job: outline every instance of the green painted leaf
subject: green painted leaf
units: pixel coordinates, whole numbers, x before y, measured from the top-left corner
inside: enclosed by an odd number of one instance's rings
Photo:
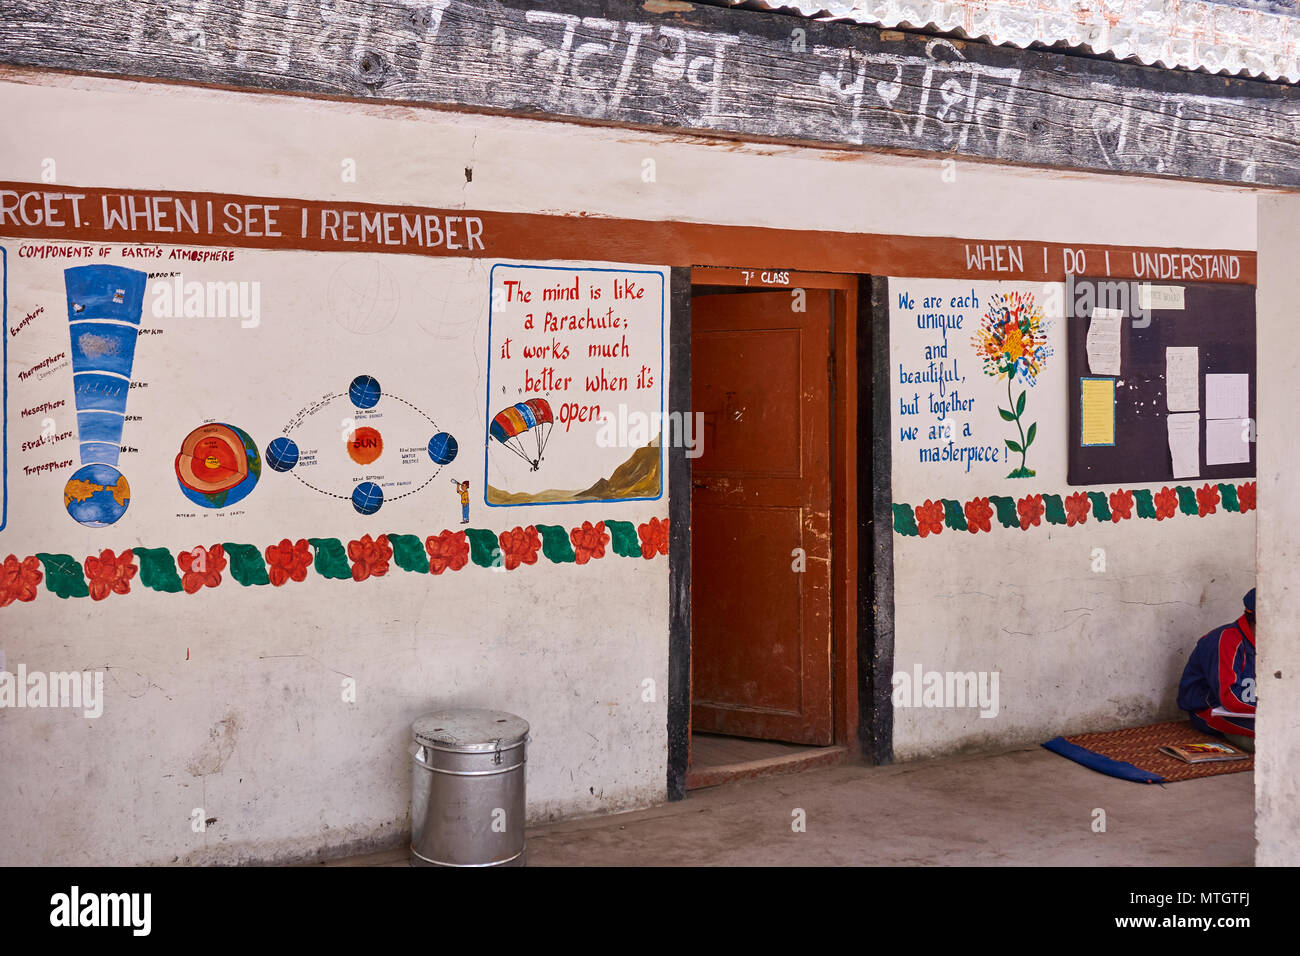
[[[1019,453],[1023,451],[1022,447],[1016,442],[1010,439],[1004,439],[1005,443],[1009,447],[1011,451]]]
[[[339,538],[308,538],[307,540],[314,550],[313,565],[320,575],[329,579],[350,579],[352,575],[346,551]]]
[[[500,549],[498,535],[490,530],[466,528],[465,532],[471,546],[471,552],[470,556],[473,563],[482,567],[492,567],[495,562],[494,557]]]
[[[1228,483],[1219,483],[1218,487],[1220,491],[1223,506],[1226,511],[1233,512],[1240,512],[1240,505],[1235,484]]]
[[[76,597],[85,597],[89,595],[89,591],[81,564],[69,555],[63,554],[37,553],[37,557],[42,563],[45,573],[44,578],[47,589],[61,598]]]
[[[1068,524],[1067,516],[1064,510],[1063,503],[1060,495],[1054,494],[1044,494],[1043,499],[1045,506],[1045,516],[1050,524]]]
[[[223,548],[229,560],[229,568],[233,579],[242,586],[265,585],[270,583],[261,550],[253,545],[237,543],[224,543]]]
[[[1037,422],[1031,424],[1028,430],[1025,443],[1025,450],[1032,444],[1036,434]]]
[[[536,528],[542,539],[542,554],[550,560],[557,563],[571,563],[575,561],[576,557],[572,547],[568,528],[557,525],[547,525],[537,524]]]
[[[1180,512],[1186,515],[1193,516],[1199,516],[1199,510],[1194,489],[1187,486],[1176,486],[1175,490],[1178,496]]]
[[[615,554],[626,557],[640,558],[642,554],[640,540],[634,524],[628,521],[612,520],[606,520],[605,524],[611,535],[611,547]]]
[[[132,549],[140,563],[140,580],[142,585],[156,591],[175,593],[183,590],[182,582],[177,572],[176,560],[167,548],[150,548],[138,547]]]
[[[894,529],[898,534],[906,536],[916,536],[920,534],[916,525],[914,513],[912,507],[907,504],[896,504],[892,505],[894,520]]]
[[[995,506],[998,519],[1002,526],[1008,528],[1019,528],[1020,524],[1015,499],[1007,496],[994,496],[990,495],[988,500]]]
[[[1087,492],[1088,495],[1093,505],[1093,512],[1094,518],[1098,521],[1109,521],[1113,518],[1109,507],[1107,495],[1101,492]]]
[[[1016,412],[1017,417],[1023,413],[1026,401],[1027,391],[1022,391],[1017,401]]]
[[[1138,489],[1133,491],[1137,515],[1142,518],[1155,518],[1156,516],[1152,493],[1149,489]]]
[[[945,511],[945,524],[949,529],[965,531],[969,530],[962,503],[954,500],[943,499],[942,503]]]
[[[1007,421],[1015,421],[1016,416],[1011,412],[1004,409],[999,406],[998,411],[1002,418]]]
[[[426,549],[422,540],[414,535],[388,533],[387,538],[393,549],[393,556],[394,562],[401,570],[424,574],[428,573],[430,565]]]

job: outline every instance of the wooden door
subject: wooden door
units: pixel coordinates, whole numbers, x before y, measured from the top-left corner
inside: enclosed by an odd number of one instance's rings
[[[706,295],[692,298],[692,410],[704,414],[703,451],[692,463],[692,730],[809,744],[832,744],[831,489],[830,431],[831,291],[806,289],[805,311],[796,312],[791,291]]]

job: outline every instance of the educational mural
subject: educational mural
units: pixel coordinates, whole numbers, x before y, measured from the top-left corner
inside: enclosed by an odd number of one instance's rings
[[[662,495],[662,446],[665,303],[665,282],[663,272],[497,264],[492,269],[492,299],[489,312],[488,412],[492,412],[485,478],[485,501],[494,506],[610,500],[656,499]],[[634,441],[619,440],[630,437],[638,424],[642,434]]]
[[[432,575],[474,566],[511,571],[538,562],[583,564],[610,555],[647,560],[667,553],[667,520],[626,514],[555,521],[559,504],[652,501],[663,496],[661,436],[607,428],[608,415],[659,422],[664,389],[665,270],[605,263],[498,263],[482,259],[0,240],[3,263],[5,414],[0,536],[0,607],[34,600],[39,593],[99,600],[137,588],[192,593],[223,584],[282,586],[308,577],[360,581],[399,570]],[[483,525],[495,505],[515,508],[501,529]]]
[[[1096,440],[1089,430],[1077,437],[1069,434],[1064,283],[890,278],[889,282],[891,427],[894,530],[901,535],[924,538],[948,532],[983,533],[999,527],[1024,531],[1055,525],[1071,528],[1093,521],[1113,523],[1136,519],[1162,522],[1177,515],[1201,517],[1223,512],[1245,513],[1255,509],[1255,481],[1212,482],[1143,488],[1071,488],[1067,483],[1067,442]],[[1103,323],[1098,323],[1094,360],[1104,361]],[[1125,384],[1122,376],[1107,381],[1112,406],[1115,388]]]

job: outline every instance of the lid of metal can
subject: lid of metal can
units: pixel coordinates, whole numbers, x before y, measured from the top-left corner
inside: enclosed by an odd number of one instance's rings
[[[422,715],[412,723],[412,732],[417,743],[449,750],[468,752],[491,752],[517,745],[527,737],[530,728],[528,723],[520,717],[506,712],[483,709],[450,709]]]

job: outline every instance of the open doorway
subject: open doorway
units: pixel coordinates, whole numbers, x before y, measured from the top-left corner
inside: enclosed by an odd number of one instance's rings
[[[858,466],[856,340],[858,276],[768,270],[694,269],[691,290],[691,410],[703,414],[702,446],[691,466],[690,744],[685,788],[696,789],[736,779],[840,762],[857,736],[856,635]]]

